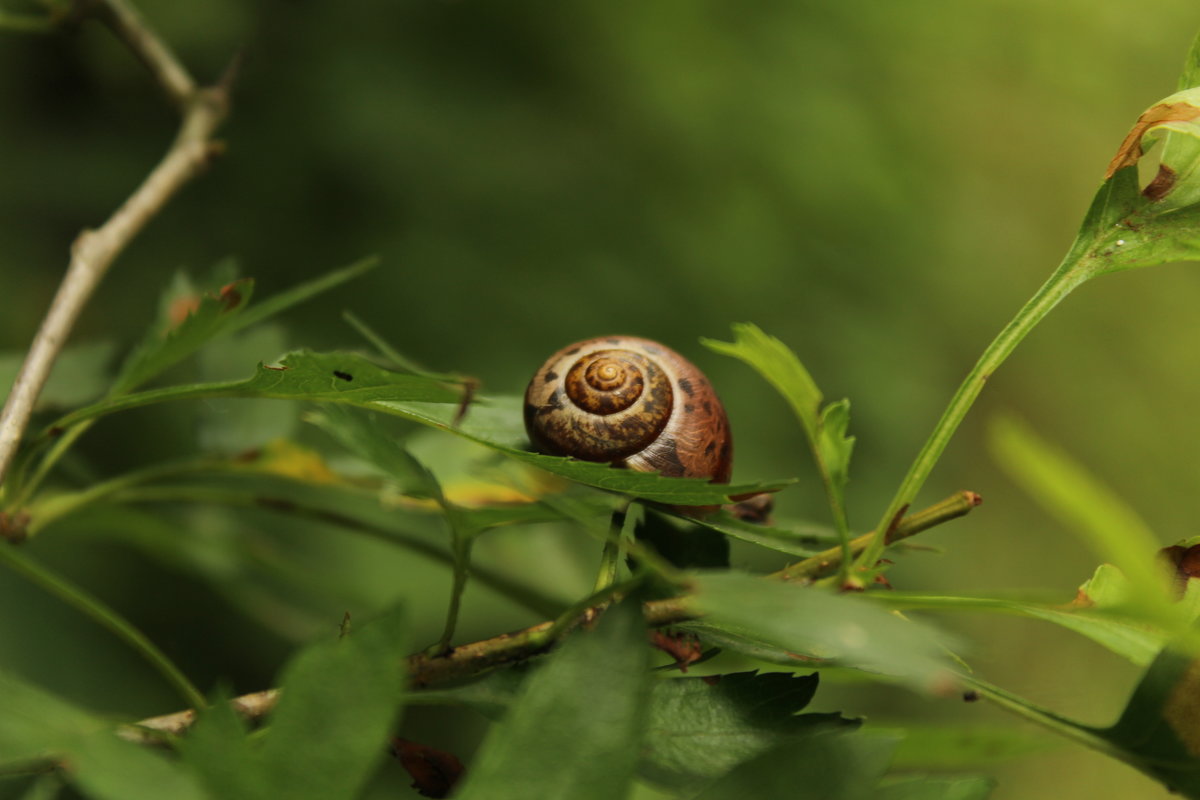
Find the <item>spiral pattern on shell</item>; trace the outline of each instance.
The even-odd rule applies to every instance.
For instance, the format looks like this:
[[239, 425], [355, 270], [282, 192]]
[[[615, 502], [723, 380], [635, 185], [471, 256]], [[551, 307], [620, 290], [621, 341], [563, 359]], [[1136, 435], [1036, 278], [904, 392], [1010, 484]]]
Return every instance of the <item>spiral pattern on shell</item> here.
[[654, 341], [633, 337], [605, 337], [572, 344], [551, 356], [532, 378], [525, 395], [525, 426], [535, 449], [545, 453], [626, 466], [635, 470], [660, 472], [669, 476], [706, 478], [716, 482], [728, 482], [732, 463], [732, 443], [725, 411], [707, 378], [681, 355]]

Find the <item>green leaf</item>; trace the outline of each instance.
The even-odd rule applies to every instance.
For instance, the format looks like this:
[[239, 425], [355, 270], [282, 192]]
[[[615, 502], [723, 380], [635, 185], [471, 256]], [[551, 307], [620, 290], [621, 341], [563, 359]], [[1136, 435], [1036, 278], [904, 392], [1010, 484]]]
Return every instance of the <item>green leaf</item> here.
[[765, 333], [755, 325], [742, 323], [731, 326], [736, 340], [730, 343], [709, 339], [701, 339], [702, 344], [715, 352], [741, 360], [760, 373], [790, 404], [812, 442], [817, 441], [820, 424], [820, 408], [823, 396], [810, 374], [793, 352], [780, 340]]
[[197, 720], [180, 740], [178, 747], [184, 760], [198, 776], [202, 784], [212, 796], [224, 800], [266, 800], [274, 796], [266, 774], [251, 748], [246, 725], [234, 709], [228, 693], [221, 692], [208, 707], [199, 711]]
[[209, 796], [202, 790], [194, 777], [162, 754], [119, 739], [110, 731], [91, 734], [78, 743], [70, 755], [72, 773], [71, 780], [89, 797], [99, 800], [160, 800], [165, 797], [174, 800], [206, 800]]
[[442, 499], [442, 490], [431, 472], [406, 450], [393, 436], [369, 416], [350, 408], [329, 404], [319, 411], [307, 415], [306, 419], [328, 433], [352, 452], [398, 481], [402, 494], [421, 498]]
[[887, 592], [876, 597], [882, 604], [901, 609], [919, 609], [953, 611], [976, 611], [997, 612], [1050, 622], [1086, 637], [1139, 665], [1147, 665], [1154, 659], [1167, 638], [1165, 633], [1143, 621], [1096, 608], [1060, 606], [997, 598], [922, 595]]
[[689, 606], [707, 615], [705, 624], [723, 631], [729, 637], [749, 640], [748, 653], [762, 643], [794, 654], [832, 661], [837, 664], [890, 676], [924, 689], [944, 688], [951, 677], [945, 655], [950, 639], [930, 628], [904, 619], [880, 607], [867, 596], [837, 595], [815, 588], [794, 585], [733, 573], [698, 574], [693, 581], [696, 592]]
[[910, 776], [902, 778], [885, 780], [871, 795], [872, 800], [984, 800], [989, 797], [996, 784], [993, 779], [975, 776], [969, 777], [944, 777]]
[[355, 797], [383, 756], [388, 735], [400, 707], [404, 681], [401, 663], [407, 648], [407, 625], [403, 614], [392, 611], [339, 640], [322, 642], [304, 649], [284, 670], [279, 704], [270, 717], [270, 728], [262, 747], [261, 759], [273, 796], [301, 800], [340, 800]]
[[653, 782], [675, 788], [696, 788], [789, 739], [857, 727], [858, 722], [835, 714], [798, 714], [811, 701], [819, 682], [816, 674], [800, 677], [787, 673], [767, 673], [746, 672], [706, 678], [684, 678], [657, 681], [653, 687], [641, 774]]
[[708, 528], [745, 542], [794, 556], [805, 557], [813, 555], [837, 544], [838, 538], [828, 527], [810, 523], [794, 523], [778, 520], [769, 525], [740, 520], [724, 509], [697, 519], [691, 519], [691, 523]]
[[1100, 733], [1107, 740], [1125, 752], [1124, 759], [1161, 781], [1173, 791], [1190, 798], [1200, 798], [1200, 663], [1200, 658], [1166, 648], [1146, 672], [1116, 724]]
[[76, 411], [60, 419], [52, 428], [63, 428], [88, 419], [169, 400], [233, 397], [273, 398], [346, 403], [364, 405], [384, 400], [458, 403], [461, 393], [443, 383], [422, 377], [391, 372], [377, 366], [362, 356], [352, 353], [318, 353], [310, 351], [296, 351], [285, 356], [277, 367], [259, 364], [254, 376], [246, 380], [174, 386], [111, 398]]
[[649, 651], [645, 642], [645, 630], [637, 603], [627, 601], [606, 611], [593, 631], [575, 631], [545, 665], [529, 678], [518, 702], [502, 722], [494, 724], [456, 797], [460, 800], [618, 800], [627, 794], [638, 758], [647, 710]]
[[259, 323], [291, 307], [332, 289], [363, 274], [379, 265], [380, 261], [379, 256], [368, 256], [350, 264], [276, 294], [257, 304], [246, 309], [231, 325], [228, 332], [234, 332]]
[[[201, 452], [238, 454], [266, 446], [274, 440], [294, 438], [299, 421], [295, 403], [268, 399], [212, 399], [196, 405], [196, 436]], [[287, 337], [282, 325], [267, 323], [238, 334], [232, 334], [210, 342], [197, 353], [197, 379], [204, 382], [233, 380], [243, 377], [247, 363], [255, 363], [262, 354], [286, 352]]]
[[109, 729], [107, 725], [89, 713], [11, 674], [0, 672], [0, 764], [15, 764], [42, 758], [58, 758], [70, 752], [78, 741], [92, 733]]
[[733, 325], [735, 343], [702, 340], [705, 345], [717, 352], [737, 358], [750, 366], [775, 387], [790, 405], [804, 429], [824, 484], [838, 533], [844, 541], [849, 535], [845, 512], [844, 495], [854, 438], [847, 436], [849, 420], [849, 400], [842, 400], [821, 408], [823, 397], [811, 376], [797, 357], [785, 344], [751, 324]]
[[109, 399], [62, 417], [41, 435], [49, 437], [51, 432], [94, 417], [169, 400], [226, 397], [260, 397], [344, 403], [390, 414], [473, 440], [518, 461], [589, 486], [675, 506], [716, 505], [731, 502], [735, 496], [782, 489], [795, 481], [773, 481], [732, 485], [710, 483], [701, 479], [673, 478], [572, 459], [531, 453], [516, 446], [524, 441], [519, 398], [478, 398], [462, 425], [455, 424], [463, 389], [430, 378], [388, 371], [357, 354], [298, 351], [285, 356], [280, 367], [259, 366], [255, 376], [244, 381], [174, 386]]
[[448, 406], [423, 403], [380, 402], [371, 406], [469, 439], [485, 445], [518, 461], [588, 486], [674, 506], [716, 505], [732, 502], [732, 497], [767, 491], [777, 491], [791, 484], [794, 480], [770, 481], [732, 485], [710, 483], [702, 479], [668, 477], [657, 474], [616, 468], [609, 465], [534, 453], [516, 446], [526, 441], [522, 420], [521, 399], [513, 397], [480, 397], [460, 425], [453, 425], [457, 410]]
[[253, 293], [254, 283], [252, 279], [243, 279], [224, 286], [219, 293], [180, 297], [173, 303], [166, 304], [165, 316], [161, 317], [127, 358], [110, 390], [110, 395], [125, 394], [199, 349], [205, 343], [230, 327], [231, 323], [244, 308]]
[[990, 441], [992, 455], [1013, 481], [1022, 487], [1049, 512], [1074, 531], [1104, 560], [1113, 563], [1133, 584], [1135, 601], [1154, 619], [1167, 620], [1180, 617], [1166, 603], [1167, 581], [1155, 561], [1160, 545], [1155, 535], [1133, 510], [1069, 457], [1044, 442], [1025, 425], [1011, 418], [1001, 417], [992, 422]]
[[825, 733], [788, 742], [742, 764], [697, 795], [695, 800], [747, 800], [751, 798], [781, 798], [801, 796], [829, 800], [867, 800], [874, 797], [876, 785], [886, 770], [895, 744], [894, 737], [856, 733]]
[[168, 290], [160, 307], [159, 318], [127, 359], [110, 391], [110, 395], [125, 394], [185, 358], [216, 337], [243, 329], [361, 274], [379, 262], [370, 257], [276, 295], [253, 307], [247, 308], [255, 284], [250, 278], [232, 282], [213, 294], [202, 294], [184, 279], [178, 279]]
[[847, 435], [849, 420], [849, 401], [844, 399], [826, 406], [822, 412], [817, 446], [821, 460], [840, 499], [848, 480], [848, 471], [855, 438]]
[[138, 800], [167, 797], [183, 800], [203, 800], [206, 796], [191, 777], [161, 754], [120, 739], [114, 725], [10, 674], [0, 672], [0, 764], [17, 765], [43, 759], [65, 763], [67, 778], [87, 796], [101, 800]]

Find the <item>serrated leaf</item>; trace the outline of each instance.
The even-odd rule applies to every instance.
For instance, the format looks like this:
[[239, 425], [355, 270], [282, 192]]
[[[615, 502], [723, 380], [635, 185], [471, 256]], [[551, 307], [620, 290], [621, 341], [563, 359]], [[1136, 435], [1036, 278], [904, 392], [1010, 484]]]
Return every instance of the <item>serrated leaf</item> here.
[[160, 307], [159, 317], [138, 346], [127, 358], [110, 391], [110, 395], [125, 394], [193, 353], [215, 337], [243, 329], [361, 274], [379, 262], [370, 257], [275, 295], [253, 307], [247, 308], [254, 286], [253, 279], [232, 281], [215, 293], [201, 293], [178, 279], [165, 295]]
[[750, 798], [782, 798], [795, 796], [802, 786], [803, 796], [827, 800], [867, 800], [875, 796], [876, 785], [886, 770], [895, 744], [895, 737], [857, 733], [826, 733], [785, 743], [742, 764], [697, 795], [695, 800], [746, 800]]
[[765, 580], [737, 573], [704, 573], [693, 578], [695, 593], [688, 606], [707, 615], [703, 623], [727, 633], [734, 641], [745, 636], [751, 643], [751, 649], [761, 643], [801, 656], [813, 657], [874, 673], [884, 674], [927, 690], [945, 687], [951, 679], [945, 653], [951, 643], [950, 638], [924, 625], [903, 619], [879, 606], [868, 597], [832, 594], [819, 589]]
[[112, 398], [78, 410], [60, 419], [53, 427], [63, 428], [81, 421], [125, 410], [170, 400], [235, 397], [273, 398], [346, 403], [361, 405], [387, 400], [456, 403], [461, 399], [459, 392], [443, 383], [422, 377], [391, 372], [354, 353], [323, 353], [301, 350], [286, 355], [277, 367], [260, 364], [251, 378], [241, 381], [180, 385]]
[[799, 358], [783, 343], [750, 323], [733, 325], [735, 342], [728, 343], [711, 340], [701, 340], [705, 345], [717, 352], [737, 358], [752, 367], [780, 393], [792, 408], [806, 433], [813, 455], [823, 479], [839, 532], [848, 535], [844, 510], [844, 491], [854, 439], [847, 435], [849, 419], [849, 400], [840, 400], [821, 409], [823, 396]]
[[242, 279], [223, 287], [218, 294], [197, 295], [179, 300], [178, 312], [167, 310], [167, 319], [160, 319], [127, 358], [110, 390], [111, 396], [127, 393], [199, 349], [205, 343], [226, 329], [247, 304], [253, 292], [254, 282], [250, 279]]
[[778, 339], [767, 334], [753, 324], [734, 324], [732, 328], [735, 338], [733, 343], [702, 338], [702, 344], [714, 351], [740, 360], [752, 367], [779, 391], [792, 407], [811, 441], [816, 441], [820, 424], [820, 408], [823, 396], [812, 377], [790, 348]]
[[394, 610], [338, 640], [322, 642], [304, 649], [284, 670], [279, 703], [269, 718], [270, 728], [261, 749], [261, 764], [274, 796], [298, 800], [348, 800], [355, 797], [383, 756], [388, 734], [399, 710], [405, 677], [401, 665], [407, 646], [407, 625], [404, 615]]
[[640, 771], [647, 780], [676, 789], [696, 788], [786, 740], [857, 727], [858, 722], [833, 714], [798, 714], [811, 700], [819, 682], [816, 674], [800, 677], [787, 673], [746, 672], [703, 678], [685, 678], [656, 681], [652, 689], [649, 720]]
[[871, 795], [872, 800], [985, 800], [996, 786], [996, 780], [980, 776], [954, 777], [908, 776], [903, 778], [886, 780]]
[[817, 445], [821, 460], [829, 474], [831, 480], [839, 495], [843, 492], [848, 480], [849, 463], [856, 438], [847, 435], [849, 420], [849, 401], [844, 399], [827, 405], [822, 411]]
[[491, 729], [467, 775], [465, 784], [454, 797], [464, 800], [618, 800], [628, 793], [638, 757], [647, 709], [649, 652], [645, 642], [645, 629], [637, 603], [625, 602], [606, 611], [593, 631], [575, 631], [545, 665], [528, 679], [520, 698], [506, 718]]

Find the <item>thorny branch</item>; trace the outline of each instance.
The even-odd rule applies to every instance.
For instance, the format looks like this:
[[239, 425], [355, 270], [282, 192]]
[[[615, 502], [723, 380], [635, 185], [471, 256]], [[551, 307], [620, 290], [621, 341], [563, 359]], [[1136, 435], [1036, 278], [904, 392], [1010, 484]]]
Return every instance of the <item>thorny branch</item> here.
[[127, 200], [97, 229], [83, 231], [73, 243], [68, 268], [0, 413], [0, 486], [4, 479], [49, 373], [80, 313], [116, 257], [181, 188], [204, 169], [220, 149], [212, 137], [229, 112], [232, 67], [213, 87], [199, 87], [173, 54], [125, 0], [77, 0], [81, 15], [103, 21], [148, 69], [182, 115], [179, 131], [168, 152]]
[[[557, 623], [548, 621], [522, 630], [455, 647], [445, 655], [431, 656], [423, 652], [408, 656], [404, 665], [413, 686], [424, 687], [478, 674], [494, 667], [519, 661], [547, 651], [557, 643], [557, 639], [546, 635]], [[975, 492], [962, 491], [922, 511], [905, 517], [887, 536], [890, 544], [967, 514], [982, 501]], [[136, 742], [149, 743], [157, 741], [162, 734], [174, 735], [183, 733], [195, 722], [196, 712], [190, 709], [140, 721], [121, 730], [122, 737]], [[811, 581], [834, 574], [840, 568], [843, 549], [839, 546], [811, 557], [765, 578], [790, 581]], [[661, 627], [696, 618], [688, 595], [644, 603], [643, 610], [648, 627]], [[270, 689], [234, 698], [230, 701], [234, 708], [247, 719], [256, 720], [270, 713], [279, 698], [279, 689]], [[851, 557], [860, 554], [874, 537], [872, 532], [851, 540]], [[580, 617], [580, 621], [595, 616], [596, 609], [587, 609]]]

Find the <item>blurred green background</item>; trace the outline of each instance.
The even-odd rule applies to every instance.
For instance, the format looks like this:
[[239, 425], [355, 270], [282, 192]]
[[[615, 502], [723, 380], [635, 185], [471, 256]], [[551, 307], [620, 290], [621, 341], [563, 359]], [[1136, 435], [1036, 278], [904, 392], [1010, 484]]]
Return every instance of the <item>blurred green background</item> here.
[[[830, 397], [850, 396], [857, 444], [850, 488], [852, 526], [870, 527], [971, 361], [1059, 261], [1119, 141], [1141, 110], [1171, 91], [1200, 16], [1185, 0], [1165, 0], [1137, 9], [1116, 0], [929, 2], [801, 2], [365, 3], [142, 0], [139, 6], [200, 80], [213, 80], [236, 49], [246, 51], [224, 158], [175, 201], [120, 259], [79, 324], [73, 341], [130, 346], [153, 317], [157, 297], [180, 267], [201, 274], [231, 255], [266, 295], [372, 252], [384, 258], [382, 268], [285, 316], [285, 329], [242, 342], [243, 362], [190, 368], [240, 375], [289, 347], [360, 347], [340, 313], [350, 308], [423, 364], [479, 376], [487, 392], [517, 393], [546, 355], [572, 340], [614, 332], [657, 337], [699, 362], [725, 397], [737, 440], [735, 479], [800, 476], [801, 484], [778, 499], [783, 515], [825, 519], [799, 429], [773, 391], [742, 366], [703, 350], [698, 337], [728, 338], [729, 322], [753, 321], [792, 346]], [[905, 556], [891, 575], [897, 587], [961, 593], [1012, 592], [1068, 602], [1097, 560], [995, 470], [984, 443], [989, 415], [1012, 410], [1085, 463], [1140, 510], [1166, 543], [1195, 533], [1200, 272], [1188, 264], [1105, 277], [1072, 295], [996, 375], [921, 496], [925, 503], [967, 487], [986, 499], [971, 517], [924, 537], [945, 554]], [[166, 150], [177, 121], [140, 66], [103, 28], [50, 36], [0, 35], [0, 350], [24, 350], [54, 292], [75, 233], [102, 221]], [[315, 635], [309, 620], [245, 621], [223, 595], [130, 544], [133, 526], [169, 535], [239, 536], [279, 522], [212, 510], [106, 511], [50, 529], [33, 550], [131, 616], [207, 688], [222, 679], [241, 692], [262, 688], [295, 642]], [[85, 703], [124, 715], [167, 712], [178, 702], [117, 643], [11, 575], [0, 575], [0, 663]], [[1093, 645], [1034, 622], [966, 616], [944, 620], [975, 642], [971, 660], [985, 679], [1097, 725], [1112, 719], [1137, 672]], [[360, 612], [406, 597], [436, 637], [449, 574], [391, 550], [300, 526], [269, 555], [314, 585], [307, 607], [334, 626], [346, 607]], [[83, 440], [71, 474], [105, 476], [202, 447], [205, 408], [175, 405], [108, 418]], [[1070, 744], [998, 768], [997, 800], [1168, 796], [1133, 770]], [[917, 716], [956, 723], [1009, 721], [991, 708], [855, 686], [823, 689], [819, 703], [886, 722]], [[473, 590], [461, 638], [498, 633], [531, 618]], [[417, 708], [406, 725], [440, 731], [430, 744], [469, 749], [480, 722]], [[547, 585], [577, 578], [553, 573], [562, 540], [538, 530], [497, 548], [541, 543]]]

